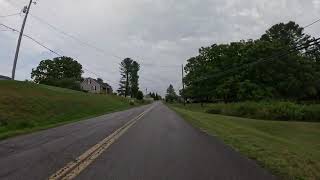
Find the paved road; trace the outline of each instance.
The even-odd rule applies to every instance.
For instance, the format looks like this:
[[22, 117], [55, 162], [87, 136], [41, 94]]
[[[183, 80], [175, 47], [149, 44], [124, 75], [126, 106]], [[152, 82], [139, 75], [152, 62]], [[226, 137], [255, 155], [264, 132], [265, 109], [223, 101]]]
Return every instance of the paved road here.
[[[155, 103], [154, 108], [143, 117], [75, 178], [78, 179], [111, 179], [124, 180], [128, 179], [165, 180], [225, 179], [238, 180], [269, 180], [275, 178], [254, 163], [233, 150], [214, 137], [210, 137], [187, 124], [175, 113], [160, 103]], [[14, 138], [0, 142], [0, 179], [29, 179], [34, 180], [47, 178], [99, 142], [121, 126], [147, 109], [150, 105], [99, 117], [24, 136]]]

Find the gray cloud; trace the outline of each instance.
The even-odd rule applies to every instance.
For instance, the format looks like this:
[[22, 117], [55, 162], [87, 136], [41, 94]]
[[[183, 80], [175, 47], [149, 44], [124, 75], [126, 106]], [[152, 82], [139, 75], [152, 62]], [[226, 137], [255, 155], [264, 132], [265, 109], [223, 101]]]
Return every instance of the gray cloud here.
[[[196, 55], [199, 47], [217, 43], [224, 43], [244, 39], [257, 38], [268, 28], [275, 23], [293, 20], [302, 25], [310, 23], [319, 17], [320, 0], [227, 0], [186, 0], [182, 1], [172, 0], [137, 0], [133, 1], [127, 0], [93, 0], [89, 1], [81, 0], [60, 0], [50, 1], [38, 0], [37, 5], [32, 6], [32, 15], [40, 17], [69, 33], [105, 50], [105, 54], [79, 44], [78, 42], [54, 31], [44, 24], [31, 17], [28, 22], [25, 32], [61, 54], [74, 57], [88, 69], [95, 72], [111, 83], [116, 89], [119, 78], [118, 65], [121, 60], [113, 56], [132, 57], [142, 64], [141, 77], [141, 90], [147, 88], [152, 91], [156, 91], [163, 94], [169, 83], [173, 84], [177, 90], [181, 85], [181, 65], [190, 57]], [[54, 57], [54, 55], [29, 40], [24, 39], [18, 65], [17, 77], [22, 80], [30, 77], [31, 69], [37, 65], [40, 60]], [[0, 74], [10, 75], [17, 34], [0, 31]], [[28, 0], [0, 0], [0, 15], [15, 13], [26, 4]], [[23, 17], [16, 16], [8, 18], [0, 18], [0, 22], [19, 28]], [[308, 33], [318, 37], [317, 30], [320, 25], [317, 24], [307, 29]], [[87, 71], [84, 76], [96, 76]]]

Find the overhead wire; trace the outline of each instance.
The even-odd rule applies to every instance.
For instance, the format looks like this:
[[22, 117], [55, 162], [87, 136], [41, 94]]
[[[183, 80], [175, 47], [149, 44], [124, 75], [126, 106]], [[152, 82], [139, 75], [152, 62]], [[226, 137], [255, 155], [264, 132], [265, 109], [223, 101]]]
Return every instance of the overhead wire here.
[[[38, 40], [37, 40], [29, 35], [25, 34], [23, 34], [23, 36], [31, 40], [40, 46], [44, 48], [50, 52], [58, 56], [62, 57], [63, 55], [54, 50], [51, 49], [43, 43]], [[20, 31], [16, 29], [2, 23], [0, 23], [0, 26], [2, 26], [8, 29], [9, 29], [14, 32], [20, 33]], [[97, 76], [98, 77], [104, 77], [100, 75], [91, 71], [88, 69], [83, 67], [84, 70], [88, 72]]]
[[305, 29], [319, 22], [320, 22], [320, 19], [317, 19], [317, 20], [309, 24], [304, 26], [303, 28]]
[[[72, 34], [65, 31], [60, 28], [56, 27], [58, 26], [53, 25], [45, 20], [44, 19], [32, 14], [30, 14], [30, 16], [39, 22], [44, 24], [46, 25], [53, 30], [76, 41], [85, 46], [95, 50], [96, 51], [105, 55], [111, 56], [120, 60], [122, 60], [125, 58], [113, 53], [108, 52], [105, 50], [98, 47], [87, 41], [80, 39], [80, 38], [73, 35]], [[163, 66], [155, 65], [153, 66], [160, 67], [164, 67], [166, 68], [170, 66]], [[147, 64], [140, 62], [140, 64], [144, 66], [148, 66]], [[118, 63], [120, 62], [115, 62], [115, 61], [113, 62]], [[175, 65], [173, 66], [177, 66], [179, 65]], [[171, 65], [170, 67], [172, 67]]]
[[14, 16], [22, 14], [20, 13], [13, 13], [15, 14], [2, 15], [0, 15], [0, 18], [4, 18]]

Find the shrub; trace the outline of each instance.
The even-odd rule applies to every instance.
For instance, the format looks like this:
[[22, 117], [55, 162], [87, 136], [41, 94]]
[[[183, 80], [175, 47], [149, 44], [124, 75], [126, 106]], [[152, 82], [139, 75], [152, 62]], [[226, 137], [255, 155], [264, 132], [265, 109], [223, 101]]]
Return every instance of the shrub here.
[[308, 105], [298, 104], [291, 102], [279, 102], [272, 101], [268, 102], [252, 102], [232, 103], [226, 104], [222, 103], [214, 104], [210, 105], [210, 107], [206, 112], [214, 114], [222, 114], [226, 115], [253, 118], [261, 119], [280, 120], [293, 121], [291, 120], [302, 121], [320, 121], [320, 105]]
[[134, 100], [130, 100], [129, 104], [132, 105], [134, 105], [135, 104]]
[[8, 124], [8, 119], [4, 117], [3, 118], [0, 114], [0, 127], [3, 126], [7, 126]]
[[139, 100], [143, 100], [143, 98], [144, 96], [142, 91], [138, 91], [136, 99], [137, 98]]

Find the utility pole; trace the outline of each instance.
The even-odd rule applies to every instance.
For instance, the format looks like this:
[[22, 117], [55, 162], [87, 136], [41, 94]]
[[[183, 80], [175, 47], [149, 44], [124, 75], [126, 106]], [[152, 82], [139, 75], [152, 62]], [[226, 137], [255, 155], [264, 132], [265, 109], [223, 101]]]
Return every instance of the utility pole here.
[[15, 74], [17, 62], [19, 54], [19, 53], [21, 42], [22, 39], [25, 26], [28, 16], [32, 3], [33, 0], [30, 0], [29, 5], [24, 7], [23, 11], [25, 14], [25, 15], [22, 26], [20, 32], [17, 45], [16, 49], [15, 56], [13, 64], [12, 73], [12, 80], [16, 79], [15, 78]]
[[185, 98], [185, 94], [184, 96], [185, 92], [185, 88], [184, 83], [183, 77], [184, 79], [184, 67], [182, 63], [182, 85], [183, 89], [182, 94], [184, 106], [186, 105]]

